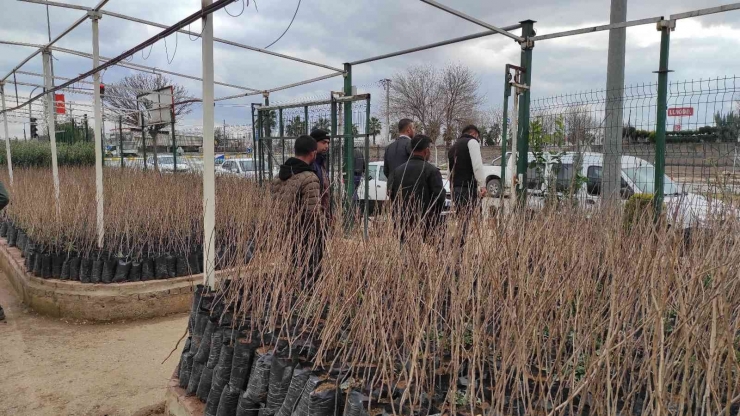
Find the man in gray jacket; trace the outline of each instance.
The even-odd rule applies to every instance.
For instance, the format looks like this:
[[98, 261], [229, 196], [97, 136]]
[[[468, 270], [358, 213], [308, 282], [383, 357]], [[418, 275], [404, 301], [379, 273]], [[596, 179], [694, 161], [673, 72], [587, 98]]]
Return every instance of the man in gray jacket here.
[[399, 137], [385, 149], [383, 170], [386, 178], [390, 177], [391, 173], [398, 167], [407, 162], [411, 156], [411, 140], [415, 134], [414, 122], [409, 119], [401, 119], [398, 124]]
[[[0, 210], [4, 209], [8, 204], [10, 200], [7, 192], [5, 188], [1, 182], [0, 183]], [[0, 322], [4, 322], [5, 320], [5, 315], [1, 305], [0, 307]]]

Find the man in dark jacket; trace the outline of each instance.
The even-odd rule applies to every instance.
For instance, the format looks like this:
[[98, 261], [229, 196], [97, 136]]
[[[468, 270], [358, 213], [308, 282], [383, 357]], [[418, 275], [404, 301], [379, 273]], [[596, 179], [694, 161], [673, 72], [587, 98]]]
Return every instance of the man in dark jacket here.
[[311, 166], [315, 170], [320, 182], [320, 187], [321, 205], [327, 220], [331, 219], [330, 193], [329, 172], [327, 166], [328, 152], [330, 144], [330, 136], [325, 130], [319, 129], [315, 129], [311, 132], [310, 136], [316, 140], [317, 144], [317, 154], [315, 159]]
[[390, 174], [399, 166], [407, 162], [411, 155], [411, 140], [415, 135], [415, 130], [413, 121], [409, 119], [401, 119], [398, 124], [399, 137], [386, 148], [384, 156], [384, 165], [383, 169], [386, 177], [390, 177]]
[[448, 155], [449, 176], [452, 189], [452, 199], [461, 224], [461, 245], [464, 245], [470, 216], [479, 210], [479, 200], [486, 194], [486, 187], [479, 141], [479, 131], [476, 126], [471, 125], [464, 128], [461, 136], [449, 150]]
[[417, 135], [411, 140], [412, 152], [409, 161], [396, 168], [391, 174], [389, 180], [390, 197], [396, 212], [395, 218], [397, 226], [401, 231], [401, 240], [405, 240], [405, 235], [421, 220], [424, 238], [427, 238], [441, 221], [446, 195], [440, 170], [435, 166], [428, 162], [431, 155], [431, 139], [423, 135]]
[[320, 186], [319, 178], [311, 165], [315, 160], [317, 152], [317, 143], [312, 137], [304, 135], [297, 138], [295, 144], [295, 156], [288, 159], [280, 168], [278, 176], [272, 184], [272, 191], [287, 211], [286, 215], [290, 218], [298, 221], [289, 221], [286, 231], [286, 239], [290, 239], [296, 245], [292, 253], [294, 266], [303, 271], [301, 276], [303, 285], [307, 287], [319, 272], [324, 248], [324, 239], [321, 230], [324, 219], [319, 192]]
[[[0, 181], [0, 210], [4, 209], [8, 204], [10, 200], [9, 197], [8, 193], [2, 183]], [[5, 320], [5, 315], [1, 305], [0, 307], [0, 322], [4, 322]]]

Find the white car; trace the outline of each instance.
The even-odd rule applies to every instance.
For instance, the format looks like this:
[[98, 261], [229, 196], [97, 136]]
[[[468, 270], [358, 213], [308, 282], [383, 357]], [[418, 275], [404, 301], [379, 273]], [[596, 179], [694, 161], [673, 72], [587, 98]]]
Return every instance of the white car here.
[[[731, 215], [736, 217], [737, 213], [718, 201], [710, 201], [702, 195], [684, 192], [681, 186], [666, 175], [664, 179], [664, 195], [665, 213], [670, 224], [686, 229], [704, 227], [709, 220]], [[529, 206], [538, 206], [543, 200], [543, 190], [553, 189], [561, 195], [568, 192], [573, 182], [578, 155], [574, 152], [569, 152], [556, 158], [548, 154], [544, 154], [545, 164], [528, 168], [526, 186], [529, 193]], [[655, 167], [650, 163], [635, 156], [621, 156], [621, 197], [625, 201], [635, 194], [655, 194]], [[603, 154], [587, 152], [581, 154], [581, 165], [580, 174], [586, 182], [576, 192], [574, 196], [588, 207], [600, 206], [602, 200]], [[530, 167], [535, 159], [531, 152], [529, 155]]]
[[252, 159], [241, 158], [239, 159], [225, 159], [221, 165], [216, 167], [216, 172], [220, 174], [233, 175], [244, 178], [253, 179], [257, 176], [255, 161]]
[[[175, 169], [175, 162], [174, 158], [171, 154], [169, 155], [157, 155], [157, 161], [158, 169], [162, 172], [173, 172]], [[187, 162], [184, 157], [178, 156], [177, 161], [177, 172], [187, 172], [191, 171], [190, 166]], [[147, 157], [147, 167], [153, 170], [154, 166], [154, 157]]]
[[[373, 212], [373, 207], [380, 209], [388, 198], [387, 194], [388, 188], [387, 178], [383, 170], [384, 162], [370, 162], [368, 169], [369, 180], [368, 189], [368, 200], [374, 202], [371, 206], [371, 212]], [[448, 198], [445, 202], [445, 211], [449, 210], [450, 206], [450, 188], [448, 179], [443, 176], [444, 189], [446, 190]], [[359, 200], [364, 200], [365, 196], [364, 180], [359, 183], [357, 192]]]

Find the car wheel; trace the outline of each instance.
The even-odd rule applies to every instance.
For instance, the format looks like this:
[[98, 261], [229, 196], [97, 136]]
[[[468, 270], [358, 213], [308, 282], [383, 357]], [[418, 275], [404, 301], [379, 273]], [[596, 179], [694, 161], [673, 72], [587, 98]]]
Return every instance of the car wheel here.
[[500, 179], [496, 178], [495, 178], [488, 180], [486, 186], [489, 196], [494, 197], [500, 197], [502, 189], [501, 188], [501, 183]]

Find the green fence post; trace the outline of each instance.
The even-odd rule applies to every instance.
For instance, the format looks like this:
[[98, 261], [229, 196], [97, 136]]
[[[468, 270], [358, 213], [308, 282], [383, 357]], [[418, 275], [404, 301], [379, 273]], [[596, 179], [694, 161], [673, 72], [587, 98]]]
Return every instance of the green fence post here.
[[122, 116], [119, 115], [119, 121], [118, 119], [119, 129], [119, 150], [120, 162], [121, 168], [124, 168], [123, 141], [122, 124]]
[[252, 147], [251, 156], [253, 164], [254, 175], [253, 180], [258, 180], [259, 176], [258, 167], [258, 162], [257, 151], [258, 145], [256, 131], [257, 133], [254, 113], [255, 111], [255, 105], [253, 102], [250, 107], [251, 109], [252, 131], [253, 146]]
[[521, 95], [519, 103], [517, 152], [518, 153], [517, 168], [517, 196], [522, 205], [526, 202], [527, 192], [527, 176], [529, 143], [530, 125], [530, 99], [532, 68], [532, 50], [534, 47], [534, 43], [530, 38], [535, 36], [534, 25], [535, 21], [529, 20], [521, 21], [522, 27], [522, 36], [526, 40], [522, 43], [521, 62], [521, 66], [523, 69], [523, 84], [528, 87]]
[[305, 128], [307, 136], [309, 134], [310, 134], [309, 120], [308, 111], [308, 105], [304, 106], [304, 112]]
[[368, 95], [366, 103], [366, 119], [364, 157], [364, 214], [364, 236], [366, 240], [368, 237], [369, 207], [369, 144], [370, 122], [370, 96]]
[[[335, 187], [336, 179], [336, 159], [335, 150], [338, 146], [335, 142], [338, 138], [338, 125], [337, 114], [338, 106], [332, 93], [331, 100], [331, 113], [330, 117], [331, 123], [331, 136], [329, 152], [329, 166], [331, 194], [330, 201], [330, 210], [333, 214], [334, 208]], [[339, 145], [341, 146], [341, 140], [338, 141]]]
[[260, 186], [264, 185], [263, 184], [264, 176], [264, 168], [263, 145], [263, 130], [262, 125], [263, 113], [259, 108], [257, 111], [257, 147], [255, 150], [255, 155], [257, 159], [259, 167], [258, 180]]
[[[345, 202], [345, 211], [347, 215], [347, 228], [351, 229], [354, 223], [354, 213], [353, 209], [354, 197], [354, 180], [353, 176], [354, 170], [354, 143], [352, 127], [352, 101], [348, 100], [344, 102], [344, 133], [343, 131], [345, 150], [344, 154], [345, 164], [345, 187], [346, 191]], [[344, 79], [344, 96], [347, 98], [352, 96], [352, 69], [351, 64], [347, 63], [343, 65], [345, 70]]]
[[[142, 112], [140, 113], [141, 121], [141, 134], [142, 138], [143, 160], [143, 169], [147, 171], [147, 160], [146, 147], [145, 130], [145, 126], [144, 113]], [[86, 130], [87, 132], [87, 128], [86, 126]]]
[[662, 212], [664, 197], [665, 159], [666, 135], [667, 99], [668, 77], [668, 69], [670, 42], [670, 32], [675, 29], [675, 21], [669, 20], [663, 20], [657, 23], [657, 28], [661, 33], [660, 58], [658, 76], [658, 90], [656, 138], [655, 159], [655, 180], [654, 209], [655, 221], [659, 219]]
[[[271, 137], [271, 128], [270, 113], [268, 109], [266, 115], [267, 119], [265, 124], [264, 122], [264, 131], [265, 129], [264, 139], [266, 139], [267, 156], [268, 176], [271, 181], [273, 178], [273, 149]], [[264, 100], [265, 106], [269, 108], [269, 95], [265, 93]]]
[[284, 129], [283, 114], [283, 110], [281, 107], [278, 111], [279, 123], [279, 136], [281, 137], [282, 157], [282, 163], [284, 164], [286, 159], [285, 158], [285, 144]]
[[508, 101], [511, 94], [511, 86], [509, 82], [509, 67], [507, 64], [505, 74], [504, 98], [503, 111], [502, 129], [501, 150], [502, 154], [501, 161], [501, 191], [500, 198], [504, 198], [506, 187], [506, 172], [507, 165], [506, 154], [508, 145], [507, 141], [508, 133]]
[[172, 144], [173, 162], [173, 170], [176, 174], [177, 170], [177, 150], [175, 130], [175, 115], [174, 104], [171, 111], [171, 140]]

